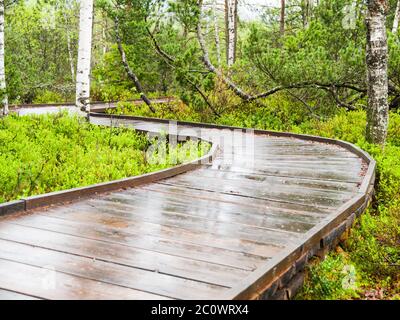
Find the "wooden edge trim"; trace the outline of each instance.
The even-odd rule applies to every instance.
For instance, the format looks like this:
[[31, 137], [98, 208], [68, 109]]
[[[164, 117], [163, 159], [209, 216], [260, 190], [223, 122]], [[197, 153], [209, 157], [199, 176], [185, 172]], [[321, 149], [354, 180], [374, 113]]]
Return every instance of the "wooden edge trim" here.
[[26, 210], [25, 209], [25, 201], [23, 200], [14, 200], [16, 201], [12, 201], [0, 204], [0, 216], [6, 215], [22, 211]]

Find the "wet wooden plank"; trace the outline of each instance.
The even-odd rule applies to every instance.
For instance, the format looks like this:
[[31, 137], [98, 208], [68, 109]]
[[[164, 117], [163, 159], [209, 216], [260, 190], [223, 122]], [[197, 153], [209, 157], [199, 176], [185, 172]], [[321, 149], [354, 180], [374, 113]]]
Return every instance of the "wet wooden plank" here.
[[239, 159], [252, 158], [250, 159], [257, 160], [256, 157], [257, 155], [259, 161], [266, 159], [272, 160], [276, 158], [284, 158], [289, 159], [296, 158], [304, 161], [308, 158], [315, 158], [321, 161], [329, 159], [345, 160], [349, 160], [350, 163], [354, 163], [356, 161], [360, 159], [353, 155], [355, 154], [344, 152], [340, 152], [324, 150], [318, 151], [307, 150], [303, 151], [301, 150], [297, 151], [283, 151], [278, 148], [274, 151], [267, 148], [259, 150], [257, 147], [248, 149], [244, 148], [238, 151], [227, 146], [228, 147], [223, 148], [220, 154], [229, 157], [229, 155], [233, 155]]
[[119, 226], [115, 225], [84, 223], [82, 221], [64, 220], [53, 217], [44, 215], [39, 216], [35, 215], [29, 215], [13, 220], [8, 220], [19, 225], [38, 228], [46, 230], [76, 236], [118, 244], [134, 248], [142, 249], [200, 261], [208, 262], [251, 271], [265, 262], [266, 258], [259, 256], [207, 246], [203, 246], [180, 242], [170, 239], [165, 239], [157, 237], [129, 232], [129, 228], [122, 223]]
[[280, 157], [276, 159], [267, 154], [254, 153], [256, 154], [248, 153], [243, 154], [224, 152], [219, 152], [215, 160], [223, 160], [228, 163], [237, 163], [241, 164], [249, 161], [256, 167], [279, 167], [303, 169], [316, 168], [320, 168], [332, 170], [340, 170], [349, 168], [353, 171], [361, 170], [362, 165], [362, 161], [358, 158], [347, 160], [348, 159], [335, 160], [328, 157], [323, 159], [305, 158]]
[[[237, 224], [247, 226], [252, 226], [269, 230], [284, 231], [298, 233], [304, 233], [311, 229], [314, 224], [310, 223], [305, 223], [272, 216], [264, 216], [253, 214], [250, 209], [248, 212], [231, 211], [227, 211], [220, 207], [219, 210], [210, 206], [210, 207], [191, 206], [185, 205], [177, 205], [168, 201], [165, 201], [154, 206], [151, 210], [151, 214], [170, 214], [177, 215], [183, 218], [192, 218], [231, 224]], [[148, 213], [148, 209], [145, 204], [138, 204], [139, 201], [134, 201], [130, 198], [114, 197], [111, 198], [99, 199], [95, 203], [112, 206], [117, 209]]]
[[69, 275], [52, 270], [50, 265], [46, 268], [36, 267], [11, 261], [0, 259], [0, 287], [4, 289], [18, 292], [23, 294], [30, 295], [44, 299], [68, 300], [73, 299], [93, 299], [97, 300], [112, 299], [123, 299], [162, 300], [166, 299], [165, 297], [105, 283], [82, 278]]
[[[218, 223], [222, 223], [235, 225], [239, 225], [245, 227], [250, 227], [252, 231], [253, 227], [267, 231], [280, 231], [292, 233], [304, 233], [311, 229], [315, 224], [307, 224], [291, 220], [287, 221], [283, 219], [276, 219], [273, 217], [263, 216], [265, 217], [249, 214], [239, 214], [234, 212], [218, 211], [214, 212], [201, 208], [183, 206], [180, 210], [178, 206], [173, 205], [168, 209], [166, 209], [163, 203], [161, 208], [149, 209], [144, 206], [140, 207], [130, 204], [129, 201], [123, 201], [114, 198], [112, 202], [108, 199], [102, 200], [100, 199], [96, 200], [96, 206], [107, 205], [111, 206], [116, 209], [146, 214], [148, 216], [152, 216], [152, 214], [176, 217], [190, 221], [194, 219], [201, 222], [200, 223], [212, 221]], [[232, 226], [231, 230], [236, 229]]]
[[[149, 293], [176, 299], [209, 299], [217, 297], [227, 289], [224, 287], [212, 285], [171, 276], [116, 264], [101, 261], [79, 256], [8, 241], [0, 240], [0, 259], [8, 260], [42, 268], [50, 267], [54, 270], [74, 276], [137, 290], [143, 291], [145, 296]], [[7, 292], [3, 293], [0, 289], [0, 299], [5, 297], [14, 298], [13, 294], [23, 299], [28, 296]]]
[[287, 202], [283, 202], [266, 199], [259, 199], [252, 197], [240, 197], [230, 194], [219, 193], [207, 190], [193, 189], [187, 188], [183, 186], [155, 183], [153, 184], [125, 191], [127, 193], [136, 192], [140, 189], [165, 193], [172, 196], [176, 195], [181, 198], [190, 197], [197, 200], [197, 198], [208, 200], [213, 200], [221, 202], [225, 202], [252, 208], [263, 208], [269, 212], [273, 212], [276, 210], [288, 213], [290, 215], [297, 215], [301, 217], [319, 218], [334, 211], [332, 208], [323, 207], [312, 204], [307, 204]]
[[[325, 162], [339, 163], [348, 161], [351, 163], [359, 162], [361, 158], [349, 158], [337, 156], [325, 156], [316, 154], [312, 155], [305, 155], [307, 154], [299, 155], [271, 155], [259, 153], [251, 150], [240, 153], [235, 152], [232, 156], [229, 150], [224, 150], [219, 152], [218, 156], [215, 158], [218, 160], [223, 159], [224, 157], [228, 160], [234, 157], [240, 158], [242, 156], [246, 156], [250, 159], [255, 159], [256, 161], [259, 156], [260, 160], [265, 161], [280, 162], [278, 161], [287, 162], [296, 162], [303, 163], [310, 162], [308, 163], [316, 162], [317, 164], [321, 164]], [[251, 158], [254, 154], [255, 158]]]
[[32, 296], [19, 293], [13, 291], [5, 290], [0, 288], [0, 301], [9, 300], [40, 300], [37, 298]]
[[312, 157], [306, 157], [302, 158], [298, 156], [272, 156], [267, 153], [263, 153], [253, 150], [241, 152], [231, 152], [231, 150], [223, 150], [218, 153], [217, 159], [223, 159], [230, 162], [234, 161], [241, 162], [250, 161], [256, 165], [270, 165], [268, 166], [277, 165], [283, 167], [308, 168], [310, 166], [336, 169], [341, 169], [347, 166], [351, 168], [361, 168], [362, 162], [361, 158], [342, 158], [320, 157], [316, 158]]
[[109, 205], [96, 199], [91, 199], [87, 205], [81, 204], [75, 208], [84, 211], [88, 211], [102, 212], [114, 216], [126, 217], [137, 220], [155, 223], [162, 225], [177, 226], [186, 229], [199, 231], [206, 230], [210, 233], [268, 244], [277, 245], [286, 245], [299, 238], [302, 234], [282, 230], [261, 228], [257, 226], [231, 223], [209, 220], [177, 213], [158, 211], [154, 208], [150, 207], [145, 210], [138, 211], [126, 206], [120, 205], [118, 209], [115, 204], [110, 203]]
[[[328, 156], [332, 156], [339, 155], [340, 157], [344, 156], [352, 158], [358, 157], [351, 152], [343, 148], [337, 146], [322, 144], [304, 144], [300, 145], [292, 144], [278, 144], [274, 145], [269, 143], [268, 139], [263, 139], [258, 143], [254, 141], [252, 147], [254, 147], [255, 153], [258, 152], [265, 154], [281, 154], [283, 155], [288, 154], [293, 155], [314, 154]], [[232, 150], [239, 153], [249, 147], [244, 144], [242, 145], [232, 145]]]
[[202, 209], [206, 210], [211, 214], [217, 214], [223, 210], [223, 214], [242, 214], [252, 216], [259, 216], [281, 220], [287, 222], [291, 221], [307, 224], [314, 224], [326, 216], [326, 211], [303, 211], [285, 207], [284, 204], [264, 201], [254, 201], [252, 204], [245, 201], [234, 201], [237, 200], [243, 200], [235, 196], [221, 194], [217, 194], [212, 192], [194, 190], [182, 187], [182, 192], [176, 187], [172, 187], [164, 185], [156, 186], [152, 185], [139, 188], [136, 188], [114, 193], [108, 197], [104, 197], [104, 199], [110, 199], [112, 202], [114, 198], [120, 198], [124, 201], [136, 201], [139, 207], [145, 204], [144, 199], [153, 200], [158, 202], [165, 201], [165, 204], [160, 204], [166, 206], [168, 211], [168, 206], [175, 206], [185, 211], [190, 205], [195, 212]]
[[286, 183], [286, 180], [279, 181], [275, 181], [267, 179], [263, 181], [243, 179], [230, 179], [229, 177], [223, 176], [216, 177], [199, 175], [192, 176], [180, 175], [159, 182], [162, 183], [181, 184], [190, 187], [200, 187], [204, 186], [207, 188], [212, 187], [227, 192], [241, 189], [246, 190], [253, 190], [252, 194], [257, 197], [259, 191], [269, 197], [273, 197], [277, 194], [285, 194], [290, 196], [291, 194], [302, 195], [306, 195], [312, 198], [316, 197], [328, 199], [341, 199], [350, 197], [356, 192], [357, 188], [353, 191], [333, 189], [327, 190], [314, 185], [306, 185], [300, 181], [301, 186], [294, 184]]
[[154, 236], [158, 238], [196, 245], [206, 247], [216, 248], [243, 254], [259, 256], [266, 258], [273, 256], [282, 250], [285, 246], [279, 245], [268, 244], [237, 238], [230, 236], [223, 236], [207, 232], [207, 230], [193, 230], [182, 228], [177, 226], [161, 225], [153, 222], [139, 221], [121, 216], [115, 216], [102, 212], [75, 210], [73, 207], [69, 206], [61, 210], [50, 210], [45, 213], [52, 217], [56, 217], [60, 219], [76, 221], [80, 223], [86, 223], [94, 227], [103, 225], [112, 226], [116, 228], [122, 228], [131, 234]]
[[83, 256], [106, 262], [110, 262], [170, 275], [183, 277], [188, 279], [229, 287], [233, 285], [238, 279], [246, 276], [249, 272], [244, 270], [215, 264], [198, 261], [145, 250], [128, 247], [107, 242], [63, 234], [14, 224], [6, 222], [0, 222], [0, 239], [8, 240], [36, 246], [40, 247]]
[[276, 160], [272, 158], [268, 157], [261, 159], [256, 159], [249, 155], [242, 157], [237, 156], [236, 154], [233, 156], [226, 155], [219, 153], [215, 160], [219, 163], [220, 162], [227, 164], [233, 164], [239, 166], [248, 167], [252, 167], [256, 169], [264, 169], [262, 170], [271, 169], [269, 170], [277, 169], [283, 169], [301, 172], [307, 172], [311, 169], [317, 170], [321, 170], [322, 173], [330, 172], [334, 173], [341, 172], [345, 168], [347, 168], [346, 174], [350, 177], [357, 176], [360, 171], [361, 171], [362, 163], [358, 163], [343, 165], [324, 163], [322, 161], [315, 163], [306, 163], [306, 160], [302, 160], [301, 159], [302, 163], [298, 162], [293, 162], [287, 161], [288, 159], [281, 158], [281, 160]]
[[317, 179], [327, 181], [332, 181], [356, 183], [360, 183], [363, 179], [358, 172], [348, 173], [345, 171], [337, 171], [321, 170], [284, 168], [265, 168], [255, 167], [250, 164], [252, 163], [246, 164], [248, 163], [235, 163], [231, 164], [220, 161], [215, 160], [212, 165], [213, 168], [220, 170], [233, 172], [254, 174], [268, 176], [290, 177], [295, 178], [313, 179]]
[[297, 212], [287, 212], [283, 210], [256, 206], [250, 207], [242, 206], [235, 203], [216, 201], [212, 199], [207, 199], [196, 197], [195, 203], [193, 199], [183, 198], [179, 193], [172, 193], [152, 191], [145, 189], [136, 189], [126, 192], [115, 193], [99, 200], [130, 205], [138, 209], [148, 207], [148, 201], [154, 201], [156, 209], [168, 212], [175, 212], [194, 216], [198, 216], [212, 220], [223, 221], [254, 225], [261, 227], [297, 232], [302, 232], [307, 230], [316, 223], [322, 219], [325, 215], [311, 215], [313, 216], [302, 215]]
[[213, 183], [207, 183], [198, 179], [190, 181], [186, 181], [183, 179], [177, 179], [175, 180], [164, 180], [159, 182], [159, 184], [174, 186], [179, 186], [196, 190], [205, 190], [218, 193], [229, 194], [242, 197], [247, 197], [257, 199], [263, 199], [271, 201], [311, 205], [329, 208], [333, 208], [339, 206], [348, 200], [351, 195], [349, 194], [328, 194], [321, 191], [297, 192], [290, 188], [278, 188], [274, 189], [264, 188], [258, 188], [255, 186], [238, 185], [237, 183], [229, 183], [226, 181], [217, 181], [213, 180]]
[[253, 174], [246, 174], [237, 172], [225, 171], [216, 169], [209, 166], [197, 169], [191, 173], [191, 177], [197, 178], [198, 177], [203, 177], [217, 179], [215, 180], [222, 179], [244, 182], [244, 183], [249, 182], [256, 184], [254, 185], [267, 186], [282, 185], [289, 186], [293, 188], [298, 188], [319, 189], [329, 191], [341, 191], [354, 193], [358, 191], [359, 187], [357, 183], [345, 182], [329, 181], [310, 179], [304, 179], [289, 177], [269, 176]]

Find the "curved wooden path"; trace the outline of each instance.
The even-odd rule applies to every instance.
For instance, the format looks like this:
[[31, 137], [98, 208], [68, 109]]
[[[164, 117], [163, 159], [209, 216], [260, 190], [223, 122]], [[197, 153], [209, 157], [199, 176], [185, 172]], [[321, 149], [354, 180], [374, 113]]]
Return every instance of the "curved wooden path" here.
[[[0, 212], [5, 214], [0, 220], [0, 299], [271, 299], [291, 298], [302, 282], [304, 266], [312, 255], [323, 255], [352, 224], [356, 216], [364, 211], [372, 194], [374, 178], [375, 162], [365, 153], [348, 143], [315, 137], [247, 130], [216, 126], [180, 122], [173, 134], [182, 139], [200, 137], [213, 143], [210, 153], [197, 161], [153, 174], [26, 199], [0, 206]], [[122, 125], [149, 132], [166, 131], [172, 129], [165, 120], [91, 114], [91, 122], [100, 125]]]

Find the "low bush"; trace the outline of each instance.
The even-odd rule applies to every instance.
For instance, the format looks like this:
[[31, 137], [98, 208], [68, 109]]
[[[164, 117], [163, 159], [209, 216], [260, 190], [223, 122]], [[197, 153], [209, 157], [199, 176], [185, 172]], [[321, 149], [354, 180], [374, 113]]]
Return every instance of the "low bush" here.
[[11, 115], [0, 119], [0, 203], [26, 196], [83, 186], [145, 173], [166, 168], [177, 163], [181, 163], [197, 157], [206, 152], [209, 147], [207, 143], [188, 142], [184, 144], [178, 144], [176, 149], [171, 149], [166, 146], [162, 152], [155, 152], [150, 155], [146, 151], [152, 142], [144, 135], [127, 128], [104, 128], [87, 123], [84, 119], [62, 113], [55, 115], [29, 116], [22, 117]]

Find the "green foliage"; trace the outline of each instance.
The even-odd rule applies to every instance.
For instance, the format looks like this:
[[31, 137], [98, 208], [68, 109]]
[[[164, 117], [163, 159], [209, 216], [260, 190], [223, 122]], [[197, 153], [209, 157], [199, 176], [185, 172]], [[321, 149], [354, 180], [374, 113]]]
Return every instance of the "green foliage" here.
[[181, 102], [171, 102], [163, 104], [155, 104], [154, 107], [156, 111], [155, 113], [151, 112], [147, 105], [143, 104], [136, 104], [129, 102], [119, 102], [117, 109], [110, 109], [107, 111], [111, 114], [125, 114], [148, 117], [153, 117], [174, 120], [191, 121], [195, 121], [199, 122], [202, 118], [201, 115], [195, 112], [190, 108], [186, 105]]
[[357, 280], [357, 274], [355, 271], [354, 265], [350, 264], [344, 254], [329, 255], [325, 260], [321, 262], [317, 260], [315, 261], [307, 267], [307, 276], [306, 283], [301, 292], [295, 299], [310, 299], [327, 300], [348, 299], [358, 297], [357, 290], [358, 285]]
[[77, 5], [70, 9], [66, 7], [65, 1], [59, 1], [56, 5], [43, 1], [19, 1], [12, 6], [7, 7], [5, 21], [6, 54], [5, 58], [7, 83], [10, 102], [23, 102], [30, 103], [35, 100], [37, 93], [40, 97], [43, 92], [48, 90], [56, 92], [64, 98], [60, 100], [72, 99], [74, 91], [74, 85], [70, 69], [67, 42], [67, 35], [69, 35], [73, 60], [76, 55], [77, 23]]
[[38, 104], [54, 103], [65, 102], [65, 99], [60, 93], [48, 90], [44, 90], [44, 91], [37, 92], [36, 96], [33, 100], [33, 103]]
[[13, 115], [0, 119], [0, 203], [21, 197], [77, 187], [145, 173], [165, 168], [197, 157], [208, 149], [208, 144], [190, 142], [170, 150], [167, 146], [165, 159], [163, 154], [154, 153], [150, 158], [146, 151], [150, 144], [144, 135], [136, 133], [130, 129], [118, 128], [101, 128], [97, 126], [88, 124], [85, 120], [60, 113], [56, 115], [18, 117]]

